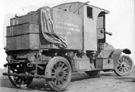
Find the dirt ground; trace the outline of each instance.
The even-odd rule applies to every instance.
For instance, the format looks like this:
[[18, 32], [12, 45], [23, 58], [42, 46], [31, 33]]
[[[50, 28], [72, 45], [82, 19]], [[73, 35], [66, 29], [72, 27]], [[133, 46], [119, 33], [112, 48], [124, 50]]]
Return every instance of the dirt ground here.
[[[121, 77], [116, 75], [115, 73], [111, 72], [105, 72], [107, 73], [102, 72], [97, 76], [91, 77], [84, 73], [74, 74], [73, 74], [71, 83], [70, 84], [64, 92], [135, 92], [135, 72], [134, 70], [130, 76]], [[2, 76], [0, 77], [1, 83], [0, 88], [0, 92], [55, 92], [53, 91], [52, 91], [44, 87], [44, 80], [42, 79], [34, 79], [34, 80], [30, 86], [28, 87], [30, 88], [22, 89], [18, 89], [16, 88], [11, 84], [6, 76]]]

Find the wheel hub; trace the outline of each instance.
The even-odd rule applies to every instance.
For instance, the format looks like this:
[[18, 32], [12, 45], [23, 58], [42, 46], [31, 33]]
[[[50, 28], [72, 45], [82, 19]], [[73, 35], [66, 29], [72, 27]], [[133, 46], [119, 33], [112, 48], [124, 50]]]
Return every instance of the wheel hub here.
[[123, 67], [127, 67], [127, 64], [124, 62], [122, 62], [121, 66]]
[[63, 72], [60, 72], [59, 75], [59, 77], [62, 77], [63, 76]]
[[59, 69], [56, 70], [56, 77], [59, 81], [60, 80], [62, 79], [64, 75], [64, 71], [61, 71], [63, 70], [59, 68]]
[[122, 67], [125, 67], [125, 64], [122, 64]]

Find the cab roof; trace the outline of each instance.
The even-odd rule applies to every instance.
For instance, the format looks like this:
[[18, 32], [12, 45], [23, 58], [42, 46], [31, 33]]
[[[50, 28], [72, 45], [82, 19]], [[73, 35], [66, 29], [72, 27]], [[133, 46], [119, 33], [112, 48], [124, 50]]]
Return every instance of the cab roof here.
[[[81, 2], [77, 1], [79, 2], [69, 2], [60, 4], [53, 7], [54, 8], [61, 6], [68, 5], [81, 4], [85, 3], [86, 2]], [[85, 4], [87, 5], [94, 8], [97, 8], [103, 11], [107, 14], [109, 13], [109, 11], [99, 7], [93, 5]]]

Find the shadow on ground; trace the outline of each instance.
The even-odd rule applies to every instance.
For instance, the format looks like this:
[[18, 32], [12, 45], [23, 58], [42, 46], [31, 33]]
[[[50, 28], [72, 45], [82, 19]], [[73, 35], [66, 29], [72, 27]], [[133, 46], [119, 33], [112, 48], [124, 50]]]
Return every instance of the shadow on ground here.
[[[21, 90], [36, 90], [43, 91], [54, 92], [46, 85], [45, 84], [45, 80], [43, 79], [34, 79], [33, 81], [29, 86], [29, 88], [23, 89]], [[102, 77], [107, 76], [117, 76], [115, 74], [111, 73], [102, 73], [96, 76], [90, 76], [85, 73], [76, 73], [74, 74], [73, 74], [71, 82], [79, 81], [83, 80], [92, 79], [92, 80], [96, 78], [100, 78], [102, 75]], [[0, 77], [1, 83], [0, 87], [4, 87], [17, 89], [9, 82], [11, 81], [9, 81], [7, 76], [2, 76]]]
[[[18, 89], [20, 90], [28, 90], [26, 91], [30, 90], [28, 91], [36, 90], [41, 91], [45, 91], [48, 92], [46, 91], [50, 92], [54, 92], [54, 91], [50, 89], [50, 88], [46, 86], [43, 79], [34, 79], [32, 83], [30, 84], [28, 88]], [[4, 87], [9, 88], [17, 89], [17, 88], [12, 85], [8, 79], [8, 77], [3, 76], [1, 77], [1, 81], [0, 85], [1, 83], [0, 87]]]
[[[130, 76], [126, 76], [124, 77], [118, 76], [113, 72], [101, 72], [99, 75], [95, 76], [90, 76], [85, 73], [77, 73], [73, 74], [72, 79], [71, 83], [72, 82], [84, 80], [90, 79], [91, 81], [95, 79], [95, 78], [100, 79], [101, 77], [104, 78], [112, 78], [117, 80], [121, 80], [127, 82], [135, 82], [135, 67], [134, 70]], [[33, 81], [29, 86], [29, 88], [23, 89], [22, 90], [28, 90], [32, 91], [32, 90], [36, 91], [34, 90], [41, 91], [55, 92], [53, 91], [46, 85], [45, 84], [45, 80], [43, 79], [34, 79]], [[11, 88], [16, 89], [9, 81], [7, 76], [0, 76], [0, 87]], [[18, 89], [20, 90], [22, 89]]]

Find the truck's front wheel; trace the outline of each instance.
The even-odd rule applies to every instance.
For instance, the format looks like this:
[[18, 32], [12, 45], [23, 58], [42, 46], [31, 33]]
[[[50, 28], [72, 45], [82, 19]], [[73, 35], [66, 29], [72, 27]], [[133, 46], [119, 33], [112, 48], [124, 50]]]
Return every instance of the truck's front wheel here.
[[65, 89], [67, 87], [71, 80], [71, 67], [68, 61], [63, 57], [58, 56], [53, 58], [49, 61], [49, 62], [46, 67], [45, 75], [49, 77], [49, 76], [53, 76], [57, 77], [51, 80], [47, 80], [47, 82], [52, 89], [56, 91], [60, 91]]
[[132, 71], [133, 67], [133, 62], [130, 58], [130, 57], [123, 55], [121, 56], [120, 56], [117, 66], [116, 65], [114, 72], [115, 70], [115, 73], [119, 76], [125, 76], [129, 75]]

